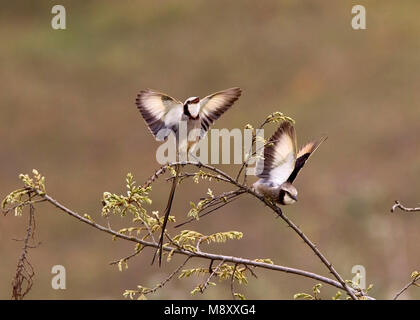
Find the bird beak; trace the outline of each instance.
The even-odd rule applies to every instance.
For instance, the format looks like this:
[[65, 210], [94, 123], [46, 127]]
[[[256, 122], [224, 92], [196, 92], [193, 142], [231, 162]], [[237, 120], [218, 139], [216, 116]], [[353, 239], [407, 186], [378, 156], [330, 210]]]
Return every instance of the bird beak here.
[[297, 196], [295, 196], [291, 194], [290, 195], [290, 196], [293, 200], [298, 201], [298, 200]]

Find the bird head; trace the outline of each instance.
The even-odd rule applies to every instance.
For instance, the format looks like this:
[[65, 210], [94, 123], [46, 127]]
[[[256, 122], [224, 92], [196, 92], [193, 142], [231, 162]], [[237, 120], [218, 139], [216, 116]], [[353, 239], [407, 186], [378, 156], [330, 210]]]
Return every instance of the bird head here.
[[187, 99], [186, 100], [184, 104], [184, 113], [194, 119], [197, 119], [200, 109], [200, 101], [199, 97], [191, 97]]
[[298, 194], [297, 190], [291, 183], [287, 182], [285, 182], [280, 186], [279, 201], [279, 202], [284, 204], [287, 205], [297, 202], [298, 198], [297, 199]]

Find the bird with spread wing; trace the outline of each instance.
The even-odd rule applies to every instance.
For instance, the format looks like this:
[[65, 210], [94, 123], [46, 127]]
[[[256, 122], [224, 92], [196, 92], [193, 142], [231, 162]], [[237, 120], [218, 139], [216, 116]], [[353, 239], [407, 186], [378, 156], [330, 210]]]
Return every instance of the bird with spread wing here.
[[290, 121], [283, 121], [273, 135], [268, 141], [264, 149], [263, 159], [259, 159], [257, 163], [257, 175], [260, 179], [253, 184], [253, 189], [259, 194], [265, 196], [282, 205], [288, 205], [296, 202], [298, 194], [297, 189], [292, 184], [305, 163], [311, 155], [327, 137], [325, 136], [317, 140], [310, 142], [305, 145], [297, 152], [296, 134], [294, 127]]
[[[149, 89], [141, 91], [137, 94], [136, 104], [150, 131], [158, 141], [163, 141], [173, 132], [176, 139], [178, 157], [181, 153], [187, 155], [192, 148], [198, 141], [205, 136], [210, 127], [222, 114], [228, 110], [241, 95], [241, 89], [236, 87], [211, 94], [202, 99], [198, 97], [190, 97], [183, 103], [165, 94]], [[154, 262], [157, 252], [159, 252], [159, 266], [161, 265], [162, 249], [165, 230], [171, 208], [180, 171], [180, 167], [178, 164], [175, 168], [175, 175], [172, 181], [172, 185], [167, 205], [164, 212], [164, 219], [158, 248], [155, 253], [152, 263]], [[193, 130], [199, 130], [197, 138], [192, 141], [188, 138]], [[182, 134], [180, 127], [182, 123], [186, 125], [186, 134]]]
[[[327, 137], [325, 136], [317, 140], [309, 142], [305, 145], [297, 152], [295, 130], [290, 121], [283, 121], [273, 135], [265, 144], [263, 151], [263, 157], [257, 161], [256, 174], [259, 179], [253, 184], [251, 189], [258, 194], [268, 198], [277, 203], [283, 205], [292, 204], [296, 202], [298, 193], [296, 188], [292, 184], [310, 156]], [[241, 195], [247, 191], [241, 189], [240, 192], [234, 192], [229, 195], [229, 200], [224, 200], [222, 205], [199, 214], [200, 219], [201, 218], [213, 212], [217, 209], [236, 199]], [[197, 219], [192, 218], [175, 226], [176, 228], [192, 222]]]

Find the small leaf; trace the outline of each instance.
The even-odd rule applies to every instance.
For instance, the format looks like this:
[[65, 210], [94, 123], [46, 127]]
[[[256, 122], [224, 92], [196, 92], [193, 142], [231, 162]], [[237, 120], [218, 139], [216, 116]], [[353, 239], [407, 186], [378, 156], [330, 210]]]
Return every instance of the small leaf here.
[[299, 298], [314, 300], [314, 297], [312, 295], [305, 293], [298, 293], [294, 295], [294, 299], [296, 300], [297, 299], [301, 299]]
[[238, 298], [240, 300], [246, 300], [246, 299], [244, 295], [240, 293], [234, 293], [234, 296]]

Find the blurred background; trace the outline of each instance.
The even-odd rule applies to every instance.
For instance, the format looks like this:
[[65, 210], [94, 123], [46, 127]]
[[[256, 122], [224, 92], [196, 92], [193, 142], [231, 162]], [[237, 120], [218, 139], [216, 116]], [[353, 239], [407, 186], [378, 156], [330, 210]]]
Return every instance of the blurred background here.
[[[18, 175], [36, 168], [47, 178], [47, 192], [65, 205], [81, 213], [88, 213], [98, 222], [107, 223], [100, 216], [102, 192], [125, 193], [125, 175], [131, 171], [139, 183], [143, 183], [159, 166], [155, 159], [155, 151], [159, 144], [152, 138], [134, 104], [137, 91], [146, 88], [158, 89], [181, 100], [194, 95], [201, 96], [233, 86], [241, 86], [243, 95], [233, 108], [215, 124], [214, 128], [242, 128], [248, 123], [257, 125], [271, 112], [280, 111], [294, 118], [300, 144], [326, 133], [329, 138], [312, 158], [296, 181], [300, 194], [299, 202], [284, 211], [315, 242], [344, 278], [351, 279], [353, 265], [364, 265], [368, 284], [374, 284], [371, 295], [389, 299], [409, 281], [411, 272], [420, 268], [420, 214], [398, 212], [391, 215], [390, 208], [396, 199], [409, 206], [417, 206], [420, 200], [419, 84], [420, 58], [420, 1], [372, 1], [220, 1], [125, 1], [89, 1], [83, 2], [59, 1], [67, 10], [67, 30], [56, 31], [51, 28], [53, 2], [3, 2], [0, 17], [1, 48], [0, 53], [0, 137], [0, 197], [21, 186]], [[122, 241], [111, 242], [111, 237], [87, 226], [46, 204], [37, 205], [36, 238], [43, 243], [28, 254], [36, 273], [34, 286], [27, 299], [122, 299], [124, 289], [135, 289], [138, 284], [149, 287], [164, 279], [183, 259], [175, 258], [161, 268], [149, 265], [154, 251], [149, 248], [130, 262], [128, 270], [120, 272], [108, 263], [132, 253], [133, 245]], [[207, 234], [235, 229], [244, 232], [244, 239], [207, 248], [213, 252], [250, 258], [270, 258], [277, 264], [303, 269], [329, 276], [326, 269], [296, 234], [259, 202], [246, 196], [188, 227]], [[257, 270], [258, 279], [250, 278], [249, 285], [235, 288], [249, 299], [292, 299], [296, 292], [310, 292], [316, 281], [282, 273]], [[0, 218], [0, 299], [10, 299], [11, 285], [22, 244], [11, 239], [24, 237], [28, 215], [18, 218], [11, 214]], [[191, 296], [189, 291], [206, 279], [194, 277], [185, 281], [175, 279], [149, 298], [176, 299], [231, 299], [229, 283], [208, 288], [204, 295]], [[194, 184], [191, 180], [178, 187], [172, 212], [180, 222], [186, 218], [190, 200], [197, 202], [210, 186], [215, 192], [227, 190], [223, 185]], [[171, 185], [163, 179], [154, 185], [151, 209], [163, 211]], [[366, 5], [367, 30], [356, 31], [351, 28], [351, 7], [356, 4]], [[62, 264], [67, 270], [67, 290], [52, 290], [51, 267]], [[112, 218], [113, 226], [131, 226], [131, 218]], [[420, 299], [420, 290], [411, 287], [402, 298]], [[324, 285], [321, 296], [328, 299], [338, 290]], [[238, 165], [218, 166], [231, 174], [239, 169]]]

